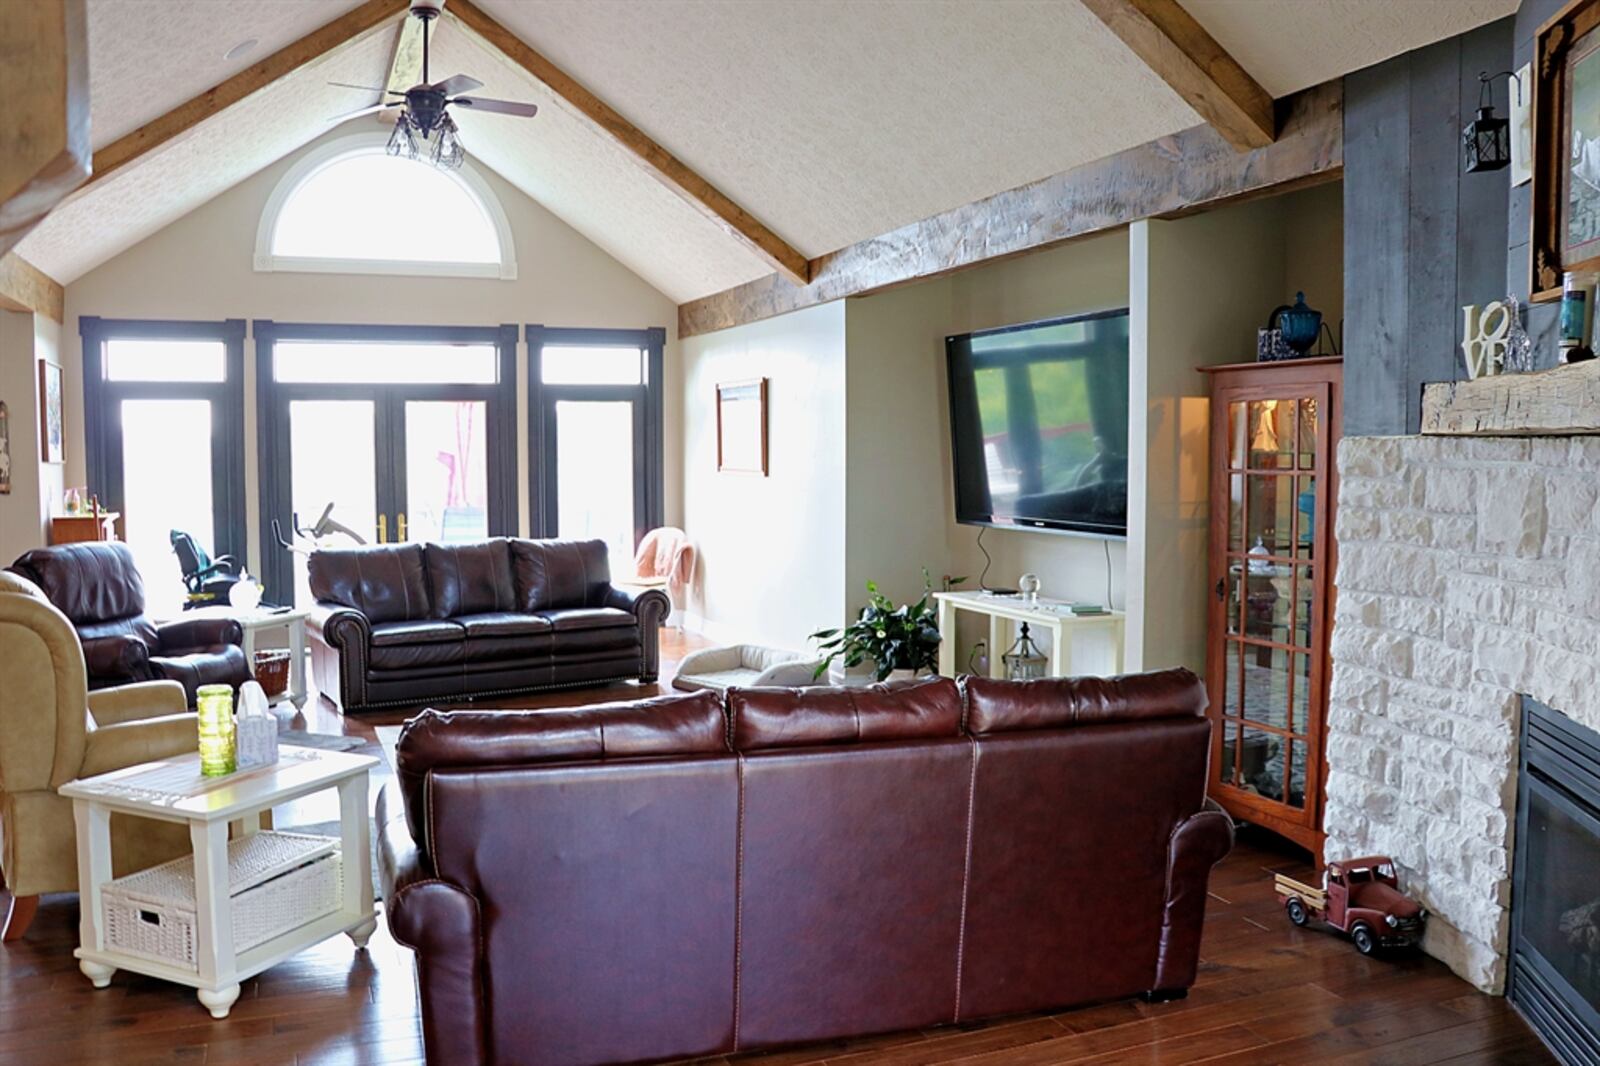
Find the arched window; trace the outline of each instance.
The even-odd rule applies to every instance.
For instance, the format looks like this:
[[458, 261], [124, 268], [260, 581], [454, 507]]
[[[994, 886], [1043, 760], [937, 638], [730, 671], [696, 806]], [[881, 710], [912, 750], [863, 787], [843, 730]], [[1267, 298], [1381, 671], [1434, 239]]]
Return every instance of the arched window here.
[[455, 170], [441, 170], [428, 163], [386, 154], [387, 133], [363, 133], [334, 141], [304, 156], [280, 179], [263, 212], [257, 236], [255, 267], [261, 271], [282, 271], [516, 278], [515, 255], [508, 222], [496, 198], [470, 162]]

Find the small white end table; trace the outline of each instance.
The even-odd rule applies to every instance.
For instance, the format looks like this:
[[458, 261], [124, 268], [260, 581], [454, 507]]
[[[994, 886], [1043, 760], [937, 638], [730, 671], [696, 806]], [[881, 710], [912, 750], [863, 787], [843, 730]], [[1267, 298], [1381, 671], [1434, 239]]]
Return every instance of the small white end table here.
[[222, 618], [236, 620], [243, 629], [242, 649], [253, 671], [257, 634], [277, 629], [285, 629], [291, 654], [288, 690], [272, 699], [273, 704], [288, 698], [297, 708], [306, 700], [307, 690], [305, 667], [307, 650], [306, 622], [309, 612], [301, 607], [275, 611], [262, 608], [243, 610], [221, 605], [194, 609], [183, 614], [181, 618]]
[[[197, 753], [177, 756], [67, 783], [58, 791], [73, 800], [80, 888], [80, 969], [97, 988], [105, 988], [118, 968], [194, 987], [199, 1000], [216, 1019], [225, 1018], [240, 993], [240, 982], [325, 939], [345, 932], [360, 949], [375, 930], [368, 806], [368, 770], [378, 762], [369, 756], [282, 745], [278, 764], [218, 778], [202, 777]], [[340, 908], [241, 953], [234, 952], [228, 861], [229, 823], [235, 821], [241, 834], [259, 831], [261, 811], [329, 787], [339, 790], [343, 895]], [[102, 924], [101, 887], [113, 879], [109, 819], [113, 812], [188, 824], [194, 854], [197, 970], [123, 954], [107, 947]]]
[[1113, 646], [1113, 674], [1120, 674], [1124, 668], [1125, 644], [1125, 613], [1118, 610], [1092, 615], [1074, 615], [1066, 602], [1041, 599], [1029, 604], [1017, 595], [998, 595], [975, 591], [950, 591], [933, 593], [938, 605], [938, 626], [942, 637], [939, 650], [939, 674], [948, 677], [956, 677], [956, 613], [963, 611], [986, 616], [989, 623], [989, 664], [991, 678], [1005, 678], [1005, 668], [1002, 657], [1012, 643], [1010, 623], [1027, 623], [1031, 628], [1046, 630], [1049, 635], [1050, 676], [1070, 676], [1072, 669], [1072, 637], [1077, 632], [1099, 630], [1109, 633]]

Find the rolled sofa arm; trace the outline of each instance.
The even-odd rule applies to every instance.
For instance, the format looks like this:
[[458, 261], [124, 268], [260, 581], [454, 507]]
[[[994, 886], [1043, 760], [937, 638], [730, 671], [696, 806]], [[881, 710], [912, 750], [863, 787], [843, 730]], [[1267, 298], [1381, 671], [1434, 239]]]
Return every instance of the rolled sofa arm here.
[[149, 648], [144, 642], [130, 635], [120, 634], [109, 636], [84, 639], [81, 644], [87, 673], [91, 684], [122, 683], [148, 680], [151, 675], [149, 664]]
[[176, 620], [156, 625], [156, 633], [162, 655], [180, 655], [196, 649], [211, 648], [220, 645], [243, 645], [243, 630], [239, 622], [231, 618], [195, 618]]
[[1228, 854], [1233, 844], [1234, 832], [1232, 819], [1209, 797], [1202, 810], [1186, 818], [1175, 827], [1169, 842], [1166, 899], [1154, 991], [1175, 991], [1187, 989], [1196, 978], [1209, 875], [1213, 866]]
[[659, 673], [659, 630], [671, 613], [672, 603], [666, 593], [658, 588], [644, 589], [635, 595], [613, 586], [609, 588], [602, 605], [632, 612], [638, 620], [641, 651], [639, 680], [646, 683], [655, 681]]
[[370, 644], [371, 628], [369, 621], [363, 613], [343, 605], [319, 600], [309, 611], [307, 617], [307, 626], [311, 633], [320, 636], [328, 645], [350, 651], [356, 647], [364, 649]]
[[480, 953], [482, 921], [478, 900], [462, 889], [444, 880], [427, 879], [407, 884], [385, 903], [389, 927], [396, 940], [416, 951], [426, 1060], [456, 1066], [489, 1066], [484, 1008], [483, 963]]

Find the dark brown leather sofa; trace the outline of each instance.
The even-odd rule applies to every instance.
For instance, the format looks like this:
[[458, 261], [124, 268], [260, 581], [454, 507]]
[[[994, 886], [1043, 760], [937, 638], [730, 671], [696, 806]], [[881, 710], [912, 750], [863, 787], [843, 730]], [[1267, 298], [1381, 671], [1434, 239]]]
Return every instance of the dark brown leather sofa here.
[[670, 697], [570, 711], [424, 713], [408, 722], [398, 744], [398, 781], [379, 797], [380, 865], [390, 930], [417, 954], [427, 1059], [442, 1065], [607, 1063], [713, 1055], [851, 1035], [925, 1027], [1135, 995], [1179, 997], [1195, 979], [1209, 869], [1232, 847], [1231, 821], [1204, 798], [1210, 734], [1201, 682], [1186, 670], [1120, 678], [1014, 682], [942, 679], [869, 689], [753, 689]]
[[195, 704], [198, 687], [208, 684], [239, 685], [253, 676], [242, 648], [242, 630], [237, 620], [193, 617], [155, 624], [145, 614], [144, 584], [127, 545], [116, 542], [85, 542], [34, 549], [23, 554], [8, 569], [37, 585], [49, 601], [68, 618], [80, 636], [90, 690], [150, 680], [175, 680], [183, 684], [190, 707]]
[[672, 608], [666, 594], [652, 589], [635, 596], [611, 586], [605, 542], [497, 538], [468, 544], [411, 544], [317, 551], [309, 557], [310, 588], [317, 601], [307, 621], [316, 687], [348, 712], [442, 700], [492, 696], [629, 679], [654, 681], [658, 670], [658, 630]]

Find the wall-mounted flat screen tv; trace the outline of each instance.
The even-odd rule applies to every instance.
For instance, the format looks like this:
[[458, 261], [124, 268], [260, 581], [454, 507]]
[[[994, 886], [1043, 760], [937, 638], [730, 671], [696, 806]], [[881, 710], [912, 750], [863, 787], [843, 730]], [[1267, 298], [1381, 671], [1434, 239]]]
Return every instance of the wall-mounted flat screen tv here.
[[1127, 517], [1129, 378], [1129, 316], [1126, 309], [946, 337], [956, 516], [961, 523], [1116, 536], [1126, 536]]

